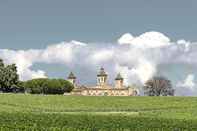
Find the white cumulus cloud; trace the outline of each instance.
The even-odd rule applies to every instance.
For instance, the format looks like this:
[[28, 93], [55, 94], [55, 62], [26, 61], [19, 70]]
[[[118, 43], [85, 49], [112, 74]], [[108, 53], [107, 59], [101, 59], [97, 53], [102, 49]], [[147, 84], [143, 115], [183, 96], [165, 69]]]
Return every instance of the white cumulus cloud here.
[[197, 89], [195, 81], [195, 75], [193, 74], [188, 74], [184, 81], [179, 81], [176, 86], [178, 90], [178, 94], [181, 95], [197, 95], [196, 92], [197, 94]]
[[46, 78], [47, 76], [45, 71], [39, 70], [36, 71], [31, 69], [32, 65], [36, 63], [62, 63], [67, 64], [72, 62], [74, 58], [73, 58], [75, 54], [80, 51], [79, 47], [85, 46], [85, 44], [77, 41], [73, 41], [69, 42], [62, 42], [58, 44], [50, 45], [45, 49], [40, 49], [20, 50], [16, 50], [0, 49], [0, 57], [4, 59], [4, 60], [7, 64], [14, 63], [16, 64], [19, 76], [21, 80], [26, 80], [34, 78]]
[[109, 61], [107, 60], [113, 59], [114, 53], [114, 51], [112, 50], [103, 49], [99, 51], [98, 50], [93, 53], [91, 57], [92, 57], [92, 61], [96, 62], [94, 63]]
[[127, 33], [123, 35], [118, 39], [118, 43], [121, 44], [129, 44], [136, 47], [145, 48], [154, 48], [170, 45], [170, 39], [168, 37], [161, 33], [152, 31], [153, 32], [147, 32], [139, 36], [135, 37], [134, 38], [131, 34]]
[[195, 76], [193, 74], [189, 74], [183, 82], [179, 82], [177, 85], [177, 86], [189, 88], [189, 89], [193, 90], [196, 85], [194, 82], [194, 80]]
[[132, 42], [134, 38], [130, 33], [125, 33], [125, 34], [121, 36], [118, 40], [118, 43], [121, 44], [128, 44], [132, 43]]
[[[91, 80], [93, 81], [95, 73], [99, 66], [103, 66], [108, 71], [110, 75], [109, 80], [113, 81], [117, 73], [119, 72], [124, 76], [126, 85], [133, 84], [138, 84], [143, 85], [144, 82], [165, 69], [165, 70], [169, 70], [172, 65], [176, 65], [178, 70], [179, 65], [192, 66], [197, 66], [197, 43], [188, 41], [182, 39], [175, 42], [170, 41], [170, 38], [161, 33], [157, 32], [147, 32], [138, 36], [134, 36], [129, 33], [124, 34], [119, 38], [117, 43], [86, 43], [74, 40], [67, 42], [62, 42], [55, 44], [50, 45], [43, 49], [15, 50], [4, 49], [0, 49], [0, 58], [4, 59], [5, 62], [9, 64], [12, 63], [16, 63], [18, 70], [19, 75], [21, 80], [26, 80], [34, 78], [43, 78], [47, 77], [47, 72], [44, 70], [36, 69], [32, 69], [33, 65], [41, 63], [50, 64], [63, 64], [71, 68], [76, 71], [81, 72], [86, 72], [91, 75], [83, 76], [78, 76], [78, 78], [84, 78], [84, 80]], [[180, 82], [175, 86], [177, 94], [188, 95], [197, 95], [196, 85], [194, 81], [194, 76], [188, 75], [184, 82], [180, 83], [181, 80], [176, 81], [176, 74], [172, 72], [167, 72], [164, 75], [168, 76], [169, 74], [174, 77], [173, 82], [174, 83]], [[183, 93], [179, 92], [183, 90], [182, 86], [186, 87]], [[179, 72], [184, 72], [184, 66], [183, 69], [179, 69]], [[197, 73], [193, 70], [194, 74]], [[162, 66], [164, 68], [158, 68]]]

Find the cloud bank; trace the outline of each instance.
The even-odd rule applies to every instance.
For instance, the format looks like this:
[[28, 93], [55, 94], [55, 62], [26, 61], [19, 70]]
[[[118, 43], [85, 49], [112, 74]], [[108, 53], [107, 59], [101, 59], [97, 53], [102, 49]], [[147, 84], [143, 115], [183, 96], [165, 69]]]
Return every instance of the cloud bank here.
[[[34, 78], [38, 78], [47, 77], [47, 73], [43, 70], [38, 69], [34, 70], [31, 69], [33, 65], [38, 63], [55, 64], [63, 64], [70, 67], [74, 69], [82, 69], [90, 73], [95, 73], [96, 67], [100, 66], [104, 66], [109, 72], [114, 77], [118, 72], [122, 73], [122, 74], [125, 79], [125, 85], [134, 84], [141, 85], [150, 78], [154, 75], [160, 74], [172, 78], [173, 83], [176, 90], [176, 95], [197, 95], [197, 88], [195, 82], [195, 76], [196, 72], [192, 69], [189, 73], [187, 71], [183, 72], [190, 66], [196, 66], [197, 64], [197, 44], [196, 42], [192, 42], [182, 39], [175, 42], [171, 41], [169, 37], [159, 32], [152, 31], [144, 33], [138, 36], [134, 36], [129, 33], [123, 34], [117, 41], [117, 43], [85, 43], [73, 40], [69, 42], [63, 42], [51, 45], [43, 49], [16, 50], [0, 49], [0, 57], [3, 58], [6, 63], [16, 63], [18, 70], [19, 75], [21, 80], [26, 80]], [[178, 71], [183, 73], [184, 77], [177, 79], [176, 71], [169, 71], [174, 64], [176, 66]], [[184, 65], [184, 67], [178, 68], [180, 65]], [[77, 77], [83, 77], [82, 75]]]

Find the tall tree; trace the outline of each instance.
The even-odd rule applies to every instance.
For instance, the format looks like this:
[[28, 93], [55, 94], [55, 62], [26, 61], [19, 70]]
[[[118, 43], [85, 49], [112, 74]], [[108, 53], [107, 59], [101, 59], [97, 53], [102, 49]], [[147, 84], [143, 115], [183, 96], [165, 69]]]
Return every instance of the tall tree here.
[[0, 59], [0, 87], [1, 91], [6, 92], [12, 92], [14, 86], [15, 87], [16, 87], [18, 83], [19, 79], [17, 72], [17, 68], [15, 64], [13, 64], [5, 66], [2, 59]]
[[157, 77], [158, 76], [154, 77], [153, 78], [148, 80], [145, 84], [143, 88], [144, 88], [144, 94], [150, 96], [173, 96], [174, 94], [174, 89], [172, 87], [171, 81], [167, 79], [164, 77], [159, 77], [161, 76]]
[[4, 65], [4, 64], [2, 59], [0, 59], [0, 68], [5, 66]]
[[4, 60], [0, 59], [0, 90], [2, 90], [2, 89], [4, 85], [3, 86], [4, 82], [3, 83], [4, 80], [4, 74], [5, 70], [3, 61]]

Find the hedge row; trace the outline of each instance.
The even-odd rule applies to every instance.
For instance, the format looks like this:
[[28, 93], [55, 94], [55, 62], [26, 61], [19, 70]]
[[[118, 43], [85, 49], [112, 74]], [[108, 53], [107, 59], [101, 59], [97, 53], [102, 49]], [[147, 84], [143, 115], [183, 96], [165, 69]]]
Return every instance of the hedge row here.
[[23, 83], [24, 89], [25, 87], [26, 92], [33, 94], [62, 94], [66, 92], [69, 92], [74, 88], [73, 83], [72, 85], [69, 81], [62, 79], [51, 79], [45, 78], [41, 78], [39, 79], [35, 79], [29, 80]]

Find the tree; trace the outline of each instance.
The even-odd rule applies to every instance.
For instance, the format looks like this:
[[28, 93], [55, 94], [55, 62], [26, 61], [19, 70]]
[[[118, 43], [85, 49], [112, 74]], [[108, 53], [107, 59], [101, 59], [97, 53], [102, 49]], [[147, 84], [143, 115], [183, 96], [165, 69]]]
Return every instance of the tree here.
[[37, 78], [39, 79], [35, 79], [29, 80], [25, 82], [24, 81], [24, 86], [27, 92], [33, 94], [42, 94], [43, 93], [44, 85], [45, 84], [47, 79], [45, 78]]
[[20, 81], [16, 84], [18, 85], [13, 86], [12, 91], [14, 93], [24, 93], [25, 92], [25, 88], [24, 81]]
[[15, 64], [8, 65], [4, 65], [3, 61], [4, 60], [0, 59], [0, 90], [3, 92], [12, 92], [14, 86], [15, 88], [18, 83], [19, 79], [17, 72], [17, 68]]
[[65, 92], [69, 92], [73, 89], [73, 85], [69, 82], [63, 79], [47, 79], [46, 83], [44, 85], [44, 94], [64, 94]]
[[4, 64], [2, 59], [0, 59], [0, 67], [4, 67]]
[[164, 77], [156, 77], [158, 76], [154, 77], [153, 78], [148, 80], [145, 84], [143, 88], [144, 88], [144, 94], [150, 96], [173, 96], [174, 94], [174, 89], [172, 87], [171, 81], [167, 79]]
[[1, 90], [3, 86], [4, 74], [5, 70], [4, 72], [4, 64], [2, 59], [0, 59], [0, 88]]
[[58, 79], [58, 80], [61, 84], [63, 88], [63, 91], [66, 92], [71, 92], [73, 90], [74, 86], [73, 84], [66, 80], [62, 79]]
[[39, 79], [34, 79], [26, 81], [24, 85], [25, 85], [26, 90], [30, 93], [35, 94], [64, 94], [65, 92], [69, 92], [74, 88], [73, 84], [66, 80], [62, 79], [51, 79], [45, 78], [41, 78]]

